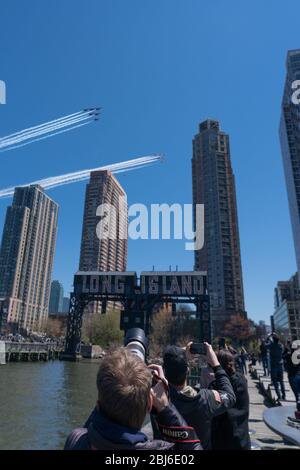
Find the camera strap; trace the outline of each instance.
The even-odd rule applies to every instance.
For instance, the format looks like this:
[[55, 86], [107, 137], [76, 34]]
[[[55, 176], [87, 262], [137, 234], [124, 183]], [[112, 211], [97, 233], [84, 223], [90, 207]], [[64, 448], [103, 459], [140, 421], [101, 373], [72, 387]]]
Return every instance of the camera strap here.
[[195, 443], [200, 441], [193, 427], [187, 426], [168, 426], [157, 423], [162, 437], [167, 441], [176, 443], [180, 442], [185, 443]]

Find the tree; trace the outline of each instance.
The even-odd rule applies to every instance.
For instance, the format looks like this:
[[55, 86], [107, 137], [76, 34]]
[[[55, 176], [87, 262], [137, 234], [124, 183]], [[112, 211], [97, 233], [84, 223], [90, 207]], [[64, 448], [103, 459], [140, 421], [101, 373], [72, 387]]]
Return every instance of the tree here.
[[66, 326], [61, 323], [63, 322], [58, 319], [54, 318], [48, 318], [47, 321], [45, 329], [45, 333], [50, 337], [59, 337], [65, 335], [66, 331]]
[[151, 322], [150, 347], [150, 355], [153, 357], [161, 357], [162, 352], [166, 345], [170, 344], [172, 335], [172, 318], [171, 313], [163, 309], [162, 309], [153, 315]]
[[196, 340], [197, 336], [197, 328], [195, 319], [191, 318], [190, 314], [184, 314], [184, 312], [177, 312], [176, 316], [172, 316], [171, 312], [164, 308], [153, 315], [151, 322], [150, 347], [150, 356], [154, 358], [161, 358], [163, 351], [167, 345], [174, 344], [181, 346], [185, 346], [190, 341]]
[[106, 314], [97, 314], [89, 315], [85, 316], [83, 321], [82, 336], [83, 341], [99, 345], [105, 349], [115, 345], [122, 345], [123, 341], [124, 332], [120, 330], [120, 311], [114, 310]]
[[250, 323], [248, 319], [245, 318], [241, 315], [232, 315], [229, 320], [224, 326], [224, 336], [227, 336], [231, 339], [233, 343], [238, 343], [239, 346], [244, 342], [250, 339], [252, 335], [250, 327]]

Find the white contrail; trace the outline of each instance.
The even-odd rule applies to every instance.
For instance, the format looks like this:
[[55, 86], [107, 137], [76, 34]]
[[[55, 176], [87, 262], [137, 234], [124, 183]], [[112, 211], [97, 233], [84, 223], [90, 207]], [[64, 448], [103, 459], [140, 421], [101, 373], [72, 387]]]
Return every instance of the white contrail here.
[[75, 124], [85, 121], [89, 123], [96, 119], [99, 114], [99, 108], [91, 108], [67, 116], [50, 121], [47, 123], [32, 127], [19, 132], [14, 133], [0, 139], [0, 152], [7, 150], [19, 143], [25, 141], [29, 141], [28, 144], [40, 139], [37, 138], [42, 135], [47, 134], [55, 135], [57, 130], [64, 128], [69, 128]]
[[23, 135], [19, 135], [13, 138], [2, 141], [0, 139], [0, 150], [11, 146], [21, 142], [30, 140], [31, 141], [37, 137], [41, 135], [48, 134], [58, 129], [69, 127], [79, 122], [89, 120], [91, 123], [94, 118], [94, 116], [87, 115], [89, 116], [83, 115], [85, 116], [80, 116], [75, 119], [72, 119], [65, 122], [58, 122], [49, 126], [43, 127], [45, 128], [35, 130]]
[[89, 111], [80, 111], [75, 113], [59, 118], [55, 119], [51, 121], [25, 129], [24, 130], [13, 133], [3, 138], [0, 138], [0, 141], [7, 139], [12, 138], [20, 134], [22, 134], [30, 132], [39, 128], [45, 127], [46, 126], [51, 125], [59, 121], [62, 121], [75, 118], [76, 117], [83, 114], [89, 113]]
[[55, 135], [70, 131], [76, 128], [89, 124], [91, 122], [84, 122], [84, 123], [70, 127], [67, 128], [56, 132], [54, 132], [49, 135], [44, 136], [39, 138], [34, 139], [34, 141], [29, 140], [31, 141], [24, 142], [20, 144], [13, 145], [9, 147], [4, 149], [0, 149], [0, 153], [6, 151], [8, 151], [25, 146], [31, 144], [32, 142], [36, 142], [49, 138], [53, 137]]
[[59, 118], [50, 121], [42, 124], [38, 125], [10, 134], [6, 137], [0, 138], [0, 141], [5, 141], [16, 137], [20, 135], [24, 135], [43, 128], [62, 122], [78, 118], [79, 117], [85, 115], [89, 115], [94, 114], [97, 108], [92, 108], [88, 110], [82, 110], [78, 112]]
[[[77, 182], [85, 180], [89, 178], [91, 172], [95, 171], [104, 170], [110, 171], [112, 173], [119, 173], [141, 168], [146, 165], [148, 165], [162, 160], [162, 155], [151, 155], [149, 156], [141, 157], [139, 158], [104, 166], [91, 169], [83, 170], [58, 176], [47, 178], [29, 183], [24, 185], [20, 185], [17, 187], [23, 187], [33, 185], [40, 185], [43, 189], [48, 189], [63, 185]], [[13, 196], [16, 187], [10, 187], [0, 191], [0, 199]]]
[[[68, 131], [73, 125], [89, 119], [89, 117], [85, 117], [72, 120], [67, 125], [63, 123], [53, 126], [49, 126], [49, 128], [35, 132], [29, 135], [24, 138], [19, 138], [11, 140], [8, 144], [1, 145], [0, 141], [0, 152], [11, 150], [13, 148], [10, 146], [14, 146], [19, 143], [25, 141], [25, 144], [29, 144], [36, 141], [40, 140], [38, 137], [42, 135], [47, 134], [48, 137], [52, 137], [52, 135], [55, 135], [57, 130], [68, 127], [67, 128]], [[85, 123], [88, 124], [93, 121], [90, 120]]]
[[17, 142], [33, 138], [33, 137], [48, 133], [58, 128], [65, 127], [69, 126], [73, 124], [84, 120], [91, 119], [92, 116], [88, 115], [89, 116], [83, 115], [84, 116], [79, 116], [75, 118], [70, 119], [66, 121], [59, 121], [53, 124], [45, 126], [41, 128], [38, 128], [29, 132], [25, 134], [21, 133], [12, 138], [8, 138], [0, 139], [0, 148], [6, 146], [11, 145]]

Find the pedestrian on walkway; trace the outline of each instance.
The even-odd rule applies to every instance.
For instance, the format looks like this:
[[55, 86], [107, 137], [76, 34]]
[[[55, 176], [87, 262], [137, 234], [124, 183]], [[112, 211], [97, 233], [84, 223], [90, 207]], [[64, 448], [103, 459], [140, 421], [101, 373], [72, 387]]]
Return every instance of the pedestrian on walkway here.
[[[271, 377], [272, 382], [274, 386], [277, 396], [278, 400], [285, 400], [286, 396], [283, 378], [283, 371], [284, 373], [283, 364], [283, 346], [279, 339], [279, 336], [274, 332], [272, 336], [272, 341], [269, 347], [270, 355]], [[280, 385], [281, 392], [280, 394], [279, 386]]]
[[248, 356], [246, 351], [244, 347], [242, 347], [240, 352], [241, 366], [241, 370], [244, 375], [247, 375], [247, 358]]
[[269, 376], [270, 370], [269, 372], [268, 355], [268, 351], [265, 340], [262, 340], [260, 347], [260, 352], [262, 364], [264, 371], [264, 376]]

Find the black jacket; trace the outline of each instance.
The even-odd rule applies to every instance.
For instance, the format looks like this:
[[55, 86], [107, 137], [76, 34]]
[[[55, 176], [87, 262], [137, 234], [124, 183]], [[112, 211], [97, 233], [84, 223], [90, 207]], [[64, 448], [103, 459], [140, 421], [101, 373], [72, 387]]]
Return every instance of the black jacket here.
[[230, 409], [225, 413], [214, 418], [212, 424], [212, 449], [217, 450], [229, 449], [242, 450], [251, 449], [251, 443], [249, 433], [248, 423], [249, 415], [249, 398], [247, 381], [244, 375], [238, 372], [236, 372], [229, 377], [236, 397], [236, 405]]
[[267, 355], [267, 351], [268, 351], [267, 347], [263, 342], [260, 346], [260, 349], [261, 357], [266, 357]]
[[272, 342], [269, 347], [270, 355], [270, 360], [271, 370], [273, 366], [275, 368], [278, 367], [283, 366], [283, 345], [280, 343]]
[[[219, 392], [221, 398], [221, 402], [217, 401], [213, 392], [211, 389], [202, 389], [193, 396], [189, 396], [179, 391], [169, 383], [170, 395], [170, 400], [188, 424], [194, 428], [200, 440], [202, 446], [205, 450], [211, 448], [211, 424], [213, 417], [224, 412], [234, 406], [236, 401], [234, 391], [227, 375], [220, 365], [215, 370], [215, 380], [213, 388]], [[152, 421], [154, 436], [157, 436], [155, 425]]]
[[290, 351], [287, 349], [286, 349], [283, 354], [283, 358], [286, 370], [289, 378], [292, 377], [296, 377], [294, 376], [300, 375], [300, 364], [294, 364], [292, 358], [293, 352], [295, 351]]
[[[153, 440], [149, 440], [145, 434], [139, 430], [125, 427], [109, 420], [102, 412], [97, 409], [94, 410], [84, 427], [73, 430], [66, 440], [64, 450], [104, 450], [108, 451], [125, 450], [148, 450], [171, 451], [183, 451], [202, 450], [201, 445], [195, 433], [185, 422], [173, 405], [170, 404], [161, 411], [155, 418], [160, 428], [160, 434], [159, 439]], [[181, 432], [189, 436], [183, 441], [177, 433]], [[166, 433], [168, 441], [161, 437]], [[168, 442], [173, 440], [174, 442]]]

